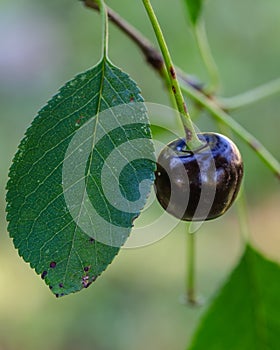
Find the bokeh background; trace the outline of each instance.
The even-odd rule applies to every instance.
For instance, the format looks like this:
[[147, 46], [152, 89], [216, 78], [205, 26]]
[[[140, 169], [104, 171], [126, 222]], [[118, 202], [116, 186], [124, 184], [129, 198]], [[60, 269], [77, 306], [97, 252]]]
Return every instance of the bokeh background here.
[[[235, 206], [222, 218], [204, 225], [197, 235], [198, 245], [197, 268], [198, 288], [205, 301], [201, 308], [190, 308], [182, 303], [185, 288], [186, 234], [185, 224], [179, 224], [175, 230], [159, 242], [145, 248], [122, 250], [108, 270], [87, 290], [57, 300], [40, 279], [18, 255], [7, 233], [5, 217], [5, 188], [9, 165], [20, 141], [36, 113], [66, 80], [96, 63], [100, 56], [100, 20], [98, 14], [85, 8], [76, 0], [54, 0], [44, 1], [26, 0], [16, 1], [0, 0], [0, 232], [0, 350], [55, 350], [88, 349], [101, 350], [184, 349], [205, 308], [241, 254], [242, 246]], [[205, 15], [207, 30], [223, 83], [220, 93], [226, 96], [234, 95], [280, 76], [280, 47], [279, 43], [280, 23], [280, 4], [278, 0], [210, 0], [206, 2]], [[245, 185], [248, 202], [251, 242], [272, 259], [280, 261], [279, 183], [253, 152], [241, 140], [236, 139], [244, 158], [246, 169]], [[207, 75], [197, 49], [184, 12], [183, 1], [152, 0], [156, 9], [176, 64], [203, 81], [207, 81]], [[129, 73], [138, 83], [146, 100], [169, 105], [169, 100], [158, 77], [145, 63], [138, 49], [115, 26], [110, 26], [110, 56], [113, 62]], [[279, 159], [280, 95], [276, 95], [232, 114], [236, 119], [265, 144], [268, 149]], [[117, 10], [153, 41], [154, 37], [140, 0], [107, 0], [108, 4]], [[204, 131], [216, 129], [209, 116], [204, 113], [198, 121], [199, 128]]]

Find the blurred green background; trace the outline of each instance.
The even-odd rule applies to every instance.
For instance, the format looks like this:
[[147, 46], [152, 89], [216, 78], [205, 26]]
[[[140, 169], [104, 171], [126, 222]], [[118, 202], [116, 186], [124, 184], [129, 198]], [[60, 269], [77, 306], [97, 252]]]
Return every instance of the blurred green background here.
[[[185, 225], [181, 224], [165, 238], [153, 245], [139, 249], [122, 250], [114, 262], [92, 287], [79, 293], [56, 300], [43, 282], [18, 255], [6, 231], [5, 210], [5, 187], [9, 165], [20, 141], [36, 113], [67, 79], [96, 63], [100, 56], [100, 20], [98, 14], [84, 8], [79, 1], [53, 0], [42, 2], [27, 0], [16, 2], [1, 0], [0, 5], [0, 177], [0, 230], [0, 350], [31, 350], [36, 349], [69, 350], [74, 349], [115, 350], [148, 349], [175, 350], [184, 349], [207, 303], [237, 261], [242, 247], [235, 207], [222, 218], [204, 225], [198, 235], [198, 288], [205, 301], [204, 306], [197, 309], [187, 308], [182, 302], [185, 285]], [[206, 2], [205, 15], [208, 34], [223, 82], [223, 88], [220, 92], [225, 96], [234, 95], [280, 76], [280, 47], [279, 43], [280, 23], [280, 4], [278, 0], [263, 1], [259, 0], [210, 0]], [[235, 139], [244, 156], [246, 171], [245, 183], [249, 205], [249, 218], [252, 235], [251, 239], [258, 248], [274, 259], [280, 260], [279, 183], [249, 148], [241, 140]], [[207, 73], [203, 66], [185, 15], [182, 1], [152, 0], [157, 12], [176, 64], [188, 72], [197, 76], [203, 81], [207, 81]], [[110, 56], [113, 62], [129, 73], [138, 83], [146, 100], [168, 105], [169, 100], [158, 77], [145, 63], [138, 49], [115, 27], [111, 25]], [[234, 113], [235, 118], [266, 145], [279, 160], [280, 96], [274, 96], [263, 101]], [[154, 36], [140, 1], [125, 0], [119, 1], [107, 0], [108, 4], [117, 10], [153, 41]], [[198, 124], [201, 130], [216, 130], [208, 115], [203, 114]]]

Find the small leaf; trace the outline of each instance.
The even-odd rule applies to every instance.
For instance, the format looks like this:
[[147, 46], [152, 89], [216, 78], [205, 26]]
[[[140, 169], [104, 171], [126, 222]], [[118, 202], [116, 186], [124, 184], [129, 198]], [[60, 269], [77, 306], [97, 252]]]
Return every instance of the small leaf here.
[[239, 264], [230, 277], [228, 281], [221, 290], [216, 298], [210, 306], [195, 335], [189, 350], [253, 350], [276, 350], [280, 348], [280, 341], [279, 337], [280, 327], [280, 309], [279, 292], [280, 266], [273, 262], [266, 259], [252, 248], [248, 246]]
[[188, 13], [190, 20], [193, 25], [197, 25], [196, 24], [202, 12], [204, 0], [184, 0], [185, 4], [186, 4]]
[[155, 161], [147, 113], [137, 86], [128, 76], [104, 58], [98, 65], [76, 77], [65, 85], [37, 115], [21, 143], [10, 170], [7, 195], [8, 229], [19, 253], [44, 280], [56, 296], [62, 296], [89, 286], [111, 262], [127, 238], [133, 225], [133, 221], [139, 214], [144, 205], [154, 179]]

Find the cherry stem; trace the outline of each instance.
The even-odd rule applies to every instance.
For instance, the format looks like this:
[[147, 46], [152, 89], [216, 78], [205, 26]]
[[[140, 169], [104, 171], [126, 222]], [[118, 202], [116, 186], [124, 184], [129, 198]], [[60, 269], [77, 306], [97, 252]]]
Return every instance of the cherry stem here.
[[183, 124], [186, 136], [186, 144], [188, 148], [193, 150], [198, 148], [202, 146], [202, 142], [198, 138], [189, 114], [184, 99], [177, 77], [174, 65], [167, 45], [165, 40], [159, 23], [152, 6], [149, 0], [142, 0], [144, 6], [154, 30], [165, 64], [168, 78], [176, 101], [177, 107], [181, 117], [182, 124]]
[[195, 234], [188, 231], [187, 234], [187, 263], [186, 290], [186, 294], [187, 302], [192, 305], [196, 305], [197, 303], [196, 293], [195, 282], [195, 255], [196, 251], [195, 240]]

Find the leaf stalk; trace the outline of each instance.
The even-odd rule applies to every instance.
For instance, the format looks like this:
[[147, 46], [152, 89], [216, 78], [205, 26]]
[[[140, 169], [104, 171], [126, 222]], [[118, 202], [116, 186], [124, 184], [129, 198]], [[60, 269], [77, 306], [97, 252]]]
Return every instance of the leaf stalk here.
[[109, 32], [107, 7], [105, 4], [104, 0], [97, 0], [101, 15], [103, 24], [103, 57], [107, 58], [108, 56], [108, 50]]

